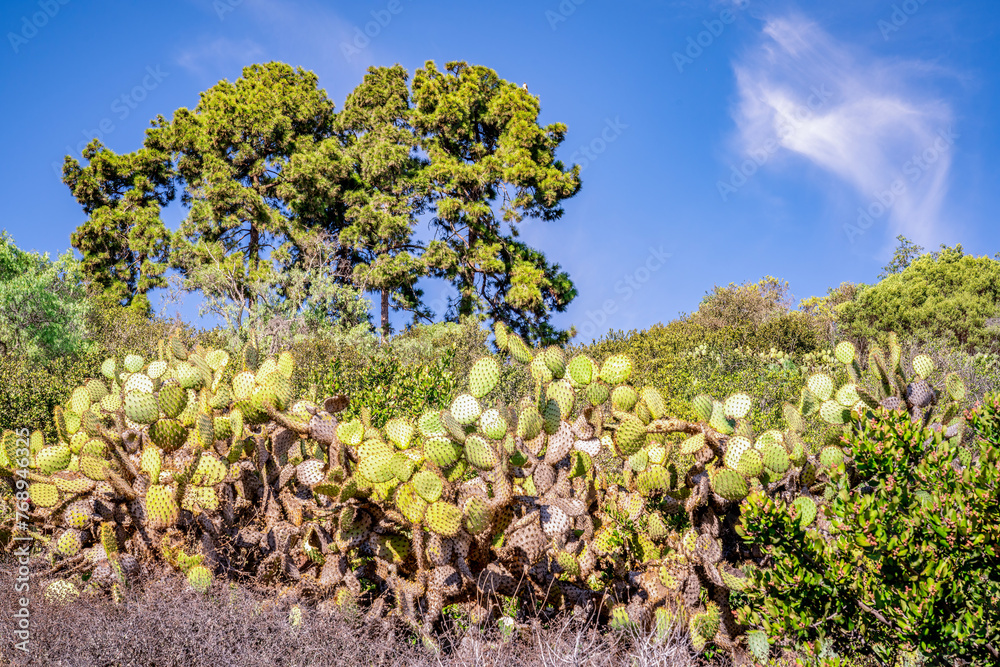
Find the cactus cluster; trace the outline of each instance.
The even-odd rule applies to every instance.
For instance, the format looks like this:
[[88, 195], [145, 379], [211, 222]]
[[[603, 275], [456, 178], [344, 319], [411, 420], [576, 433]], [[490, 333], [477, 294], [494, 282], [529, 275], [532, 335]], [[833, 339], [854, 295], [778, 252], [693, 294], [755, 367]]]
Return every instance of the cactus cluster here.
[[[222, 350], [187, 349], [175, 339], [161, 343], [158, 359], [106, 360], [100, 377], [76, 389], [54, 415], [59, 441], [46, 444], [38, 432], [30, 440], [32, 531], [48, 543], [49, 572], [64, 595], [66, 586], [117, 591], [135, 578], [142, 564], [164, 563], [185, 573], [194, 589], [208, 591], [214, 576], [250, 575], [261, 583], [288, 585], [296, 595], [347, 602], [362, 594], [361, 578], [392, 592], [399, 614], [429, 641], [444, 605], [461, 602], [478, 621], [504, 617], [500, 598], [531, 596], [544, 607], [601, 612], [612, 627], [664, 631], [675, 624], [686, 624], [696, 651], [712, 643], [739, 656], [767, 657], [767, 637], [738, 624], [729, 596], [747, 587], [754, 557], [737, 534], [740, 502], [754, 491], [785, 498], [801, 523], [829, 529], [822, 505], [830, 500], [848, 454], [832, 441], [813, 452], [802, 435], [814, 414], [829, 424], [846, 424], [850, 410], [899, 401], [926, 422], [940, 395], [925, 383], [934, 365], [914, 358], [915, 381], [903, 379], [897, 345], [886, 355], [873, 349], [866, 385], [851, 344], [840, 344], [835, 353], [853, 379], [839, 387], [826, 373], [809, 376], [799, 406], [785, 405], [786, 429], [754, 433], [748, 420], [755, 400], [740, 392], [719, 400], [702, 395], [692, 401], [697, 421], [670, 418], [657, 388], [632, 386], [632, 361], [623, 354], [598, 362], [581, 353], [569, 359], [560, 347], [535, 350], [500, 324], [495, 330], [498, 347], [530, 370], [534, 390], [513, 406], [496, 399], [502, 364], [490, 356], [473, 363], [463, 392], [444, 410], [393, 419], [378, 429], [367, 419], [337, 420], [348, 401], [342, 395], [317, 403], [293, 397], [291, 354], [262, 359], [252, 344], [233, 356]], [[948, 395], [960, 400], [961, 384], [949, 377]], [[10, 457], [0, 454], [0, 470], [11, 478]]]

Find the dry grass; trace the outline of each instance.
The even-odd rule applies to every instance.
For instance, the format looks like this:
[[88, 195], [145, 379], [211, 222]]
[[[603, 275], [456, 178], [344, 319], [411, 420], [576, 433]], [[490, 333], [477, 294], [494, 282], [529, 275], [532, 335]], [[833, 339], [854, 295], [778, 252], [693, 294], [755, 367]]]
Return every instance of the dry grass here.
[[[451, 619], [440, 634], [440, 651], [429, 652], [406, 626], [383, 614], [351, 615], [334, 607], [302, 607], [302, 622], [295, 628], [289, 621], [289, 604], [274, 604], [267, 595], [218, 583], [206, 597], [194, 593], [178, 575], [148, 581], [141, 591], [130, 592], [120, 605], [101, 599], [83, 599], [63, 606], [46, 603], [35, 580], [31, 595], [31, 639], [29, 655], [12, 648], [13, 616], [19, 596], [5, 591], [0, 597], [0, 664], [79, 667], [148, 665], [171, 666], [371, 665], [485, 665], [501, 667], [552, 666], [668, 665], [678, 667], [707, 664], [691, 655], [686, 637], [679, 633], [658, 644], [650, 638], [603, 632], [568, 616], [525, 625], [507, 642], [495, 628], [484, 632]], [[11, 583], [10, 569], [0, 567], [0, 579]]]

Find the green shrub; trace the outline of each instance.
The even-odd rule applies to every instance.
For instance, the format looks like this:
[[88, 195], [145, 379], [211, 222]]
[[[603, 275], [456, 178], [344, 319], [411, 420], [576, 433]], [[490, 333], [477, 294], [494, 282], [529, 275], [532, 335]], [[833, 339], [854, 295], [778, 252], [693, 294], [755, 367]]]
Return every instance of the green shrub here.
[[739, 285], [732, 283], [725, 287], [716, 285], [703, 299], [697, 311], [691, 315], [691, 320], [711, 330], [716, 330], [728, 327], [749, 327], [752, 331], [763, 325], [771, 319], [788, 312], [790, 307], [789, 287], [787, 283], [771, 276], [767, 276], [756, 283], [749, 282]]
[[[694, 417], [689, 400], [702, 393], [722, 396], [745, 391], [756, 398], [753, 428], [763, 430], [780, 427], [782, 403], [797, 401], [804, 374], [808, 369], [801, 357], [818, 349], [819, 340], [804, 316], [798, 313], [788, 313], [774, 318], [750, 336], [745, 328], [728, 326], [712, 332], [698, 323], [685, 320], [675, 320], [666, 325], [660, 324], [643, 331], [622, 332], [614, 331], [592, 345], [572, 350], [587, 354], [600, 362], [615, 354], [628, 354], [635, 363], [635, 385], [653, 385], [663, 393], [669, 413], [685, 418]], [[740, 341], [749, 341], [749, 345], [740, 348]], [[809, 341], [804, 344], [797, 334]]]
[[913, 425], [908, 414], [881, 409], [870, 418], [856, 420], [853, 435], [846, 440], [854, 470], [841, 478], [839, 492], [825, 508], [826, 529], [801, 529], [797, 515], [780, 500], [753, 493], [743, 505], [741, 529], [748, 543], [762, 549], [769, 565], [756, 573], [757, 588], [742, 611], [742, 620], [763, 627], [771, 636], [853, 657], [875, 654], [882, 664], [893, 664], [907, 652], [920, 651], [927, 664], [952, 665], [958, 658], [982, 665], [998, 663], [1000, 616], [1000, 504], [997, 497], [1000, 486], [1000, 403], [995, 396], [969, 416], [973, 438], [951, 437]]
[[107, 355], [122, 358], [127, 354], [134, 353], [149, 359], [157, 355], [157, 341], [165, 337], [169, 331], [175, 331], [188, 343], [202, 342], [211, 337], [211, 332], [202, 332], [180, 323], [158, 318], [149, 318], [132, 309], [117, 306], [107, 310], [93, 309], [87, 316], [86, 328], [91, 334], [83, 349], [50, 358], [42, 364], [23, 357], [12, 356], [0, 357], [0, 424], [5, 428], [25, 428], [42, 430], [49, 439], [56, 437], [51, 417], [55, 406], [64, 402], [72, 388], [89, 378], [99, 377], [101, 362]]
[[[297, 384], [304, 392], [315, 391], [318, 398], [341, 393], [352, 397], [347, 416], [358, 416], [363, 405], [369, 408], [373, 425], [381, 426], [390, 418], [402, 416], [415, 417], [429, 409], [444, 409], [462, 387], [458, 386], [456, 378], [465, 378], [474, 360], [490, 352], [486, 345], [487, 334], [478, 321], [469, 319], [461, 323], [442, 323], [414, 326], [389, 340], [388, 344], [380, 345], [376, 336], [358, 333], [336, 336], [317, 334], [305, 338], [293, 346], [293, 355], [302, 361], [296, 375]], [[501, 395], [514, 394], [525, 387], [526, 374], [506, 365], [501, 380]]]
[[447, 352], [437, 362], [408, 364], [386, 352], [379, 352], [372, 358], [360, 360], [345, 355], [334, 360], [325, 373], [316, 372], [308, 378], [310, 386], [315, 385], [315, 399], [342, 393], [350, 397], [350, 406], [344, 413], [346, 419], [360, 416], [363, 405], [369, 410], [372, 426], [382, 427], [390, 418], [403, 416], [414, 417], [429, 409], [446, 409], [456, 394], [456, 380], [450, 369], [453, 352]]
[[89, 306], [79, 264], [69, 251], [52, 261], [48, 254], [21, 251], [5, 231], [0, 236], [0, 356], [16, 356], [42, 360], [83, 350], [87, 342], [86, 318]]
[[943, 247], [941, 251], [922, 255], [900, 272], [889, 275], [882, 281], [872, 286], [861, 286], [853, 300], [846, 301], [836, 307], [837, 321], [842, 333], [857, 338], [882, 339], [888, 331], [895, 331], [904, 339], [914, 339], [919, 342], [940, 339], [968, 351], [997, 351], [996, 333], [985, 326], [985, 320], [1000, 316], [1000, 261], [986, 257], [967, 256], [960, 245], [953, 248]]
[[69, 355], [52, 359], [44, 364], [32, 364], [23, 359], [9, 358], [0, 358], [0, 424], [4, 428], [42, 430], [50, 440], [56, 436], [52, 420], [53, 408], [64, 402], [72, 388], [83, 383], [85, 379], [94, 376], [101, 363], [100, 355], [93, 353], [79, 355]]
[[785, 352], [800, 354], [812, 352], [818, 349], [826, 342], [820, 336], [813, 318], [803, 312], [793, 311], [776, 317], [769, 320], [759, 327], [752, 338], [747, 344], [757, 349], [768, 349], [772, 347]]

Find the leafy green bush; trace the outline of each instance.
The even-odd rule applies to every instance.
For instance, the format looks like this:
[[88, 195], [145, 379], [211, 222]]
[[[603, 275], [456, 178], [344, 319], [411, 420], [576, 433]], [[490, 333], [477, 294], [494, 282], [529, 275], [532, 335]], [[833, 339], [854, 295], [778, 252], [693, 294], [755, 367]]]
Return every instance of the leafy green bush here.
[[10, 356], [0, 357], [0, 425], [5, 428], [25, 428], [43, 430], [48, 438], [54, 438], [55, 432], [52, 423], [53, 408], [65, 401], [69, 391], [87, 379], [100, 376], [101, 361], [107, 356], [123, 357], [134, 352], [149, 359], [157, 355], [157, 340], [164, 338], [169, 331], [174, 331], [189, 343], [203, 342], [212, 337], [212, 332], [202, 332], [188, 326], [158, 318], [150, 318], [132, 309], [116, 306], [106, 310], [94, 309], [87, 314], [86, 330], [92, 333], [81, 350], [52, 357], [43, 363], [37, 363], [30, 358]]
[[444, 357], [434, 362], [408, 365], [389, 353], [381, 352], [360, 364], [354, 359], [343, 357], [335, 359], [325, 373], [314, 372], [309, 379], [316, 388], [314, 399], [342, 393], [350, 397], [350, 407], [343, 413], [350, 418], [361, 416], [362, 406], [369, 410], [372, 426], [381, 427], [391, 418], [403, 416], [417, 416], [427, 410], [446, 408], [456, 394], [457, 382], [449, 367], [454, 353], [445, 353]]
[[44, 364], [32, 364], [22, 359], [10, 358], [0, 358], [0, 424], [4, 428], [15, 429], [22, 428], [43, 430], [48, 438], [54, 438], [55, 434], [52, 417], [54, 407], [64, 402], [71, 388], [80, 384], [87, 378], [93, 377], [101, 362], [101, 358], [95, 352], [86, 354], [57, 357]]
[[939, 252], [924, 254], [898, 273], [891, 274], [873, 286], [861, 286], [854, 298], [836, 307], [836, 318], [842, 333], [857, 338], [883, 339], [887, 331], [895, 331], [904, 339], [912, 338], [920, 342], [936, 339], [946, 340], [951, 345], [969, 351], [997, 351], [996, 334], [984, 325], [986, 320], [1000, 316], [1000, 261], [986, 257], [975, 257], [964, 253], [960, 244], [953, 248], [943, 247]]
[[[773, 318], [751, 336], [745, 328], [729, 326], [713, 331], [693, 321], [677, 320], [642, 331], [614, 332], [590, 346], [574, 349], [601, 361], [615, 354], [628, 354], [635, 362], [635, 384], [655, 386], [664, 395], [669, 413], [686, 418], [693, 418], [690, 400], [702, 393], [723, 396], [743, 391], [756, 398], [753, 428], [764, 430], [780, 427], [782, 403], [796, 401], [808, 365], [802, 361], [805, 355], [819, 348], [819, 339], [800, 313], [789, 313]], [[785, 345], [796, 340], [796, 331], [808, 338], [810, 343]], [[750, 341], [746, 347], [739, 347], [741, 341]], [[788, 361], [781, 363], [778, 352]], [[800, 362], [794, 363], [792, 354]]]
[[749, 326], [752, 330], [761, 326], [771, 319], [788, 312], [790, 307], [789, 288], [788, 283], [771, 276], [767, 276], [756, 283], [749, 282], [739, 285], [733, 283], [725, 287], [716, 285], [703, 299], [697, 311], [691, 315], [691, 320], [711, 330], [734, 326]]
[[759, 327], [748, 344], [757, 349], [767, 349], [771, 347], [790, 353], [803, 354], [818, 350], [826, 341], [819, 334], [813, 318], [802, 312], [794, 311], [780, 315], [769, 320]]
[[4, 231], [0, 236], [0, 357], [14, 355], [39, 360], [76, 352], [85, 346], [87, 333], [86, 318], [89, 307], [79, 265], [70, 251], [53, 260], [47, 254], [29, 253], [17, 248], [8, 234]]
[[856, 419], [853, 435], [845, 441], [853, 462], [853, 472], [842, 476], [838, 493], [824, 509], [827, 529], [801, 528], [799, 517], [783, 501], [753, 493], [743, 506], [741, 530], [749, 544], [762, 549], [769, 565], [755, 574], [757, 587], [742, 610], [742, 620], [765, 628], [769, 635], [852, 657], [874, 654], [882, 664], [891, 664], [908, 652], [920, 651], [927, 664], [951, 665], [958, 658], [982, 665], [998, 663], [1000, 615], [1000, 505], [997, 494], [1000, 487], [1000, 402], [995, 396], [968, 417], [974, 438], [953, 437], [914, 425], [905, 412], [880, 409], [873, 417]]
[[[373, 333], [330, 335], [318, 334], [304, 338], [293, 346], [293, 355], [303, 361], [296, 373], [297, 386], [306, 392], [315, 391], [317, 397], [341, 393], [352, 397], [348, 416], [359, 416], [362, 404], [370, 409], [372, 424], [380, 426], [393, 417], [415, 417], [427, 410], [445, 408], [461, 388], [456, 379], [466, 377], [473, 361], [489, 353], [486, 343], [487, 334], [478, 321], [470, 319], [459, 323], [441, 323], [425, 326], [414, 326], [381, 345]], [[499, 394], [513, 396], [527, 386], [527, 374], [510, 365], [504, 365]]]

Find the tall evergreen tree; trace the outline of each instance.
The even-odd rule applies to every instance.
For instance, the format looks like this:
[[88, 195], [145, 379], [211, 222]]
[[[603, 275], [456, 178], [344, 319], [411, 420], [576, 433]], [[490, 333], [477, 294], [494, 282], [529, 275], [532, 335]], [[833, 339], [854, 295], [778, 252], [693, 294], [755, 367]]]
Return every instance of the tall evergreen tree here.
[[567, 275], [537, 252], [516, 241], [518, 226], [526, 217], [552, 221], [563, 215], [562, 201], [580, 191], [579, 167], [566, 168], [554, 155], [565, 136], [566, 126], [558, 123], [545, 126], [538, 125], [539, 100], [523, 88], [500, 78], [494, 70], [461, 62], [448, 62], [443, 72], [431, 61], [413, 77], [414, 125], [421, 137], [421, 147], [431, 160], [425, 173], [435, 209], [433, 223], [437, 237], [427, 248], [425, 260], [435, 274], [455, 281], [459, 293], [454, 309], [459, 316], [483, 311], [495, 319], [504, 321], [529, 340], [544, 342], [568, 338], [549, 324], [550, 313], [564, 310], [577, 293]]
[[[74, 244], [84, 255], [84, 269], [94, 283], [118, 301], [148, 308], [147, 291], [163, 285], [168, 263], [182, 274], [184, 290], [203, 292], [208, 308], [239, 328], [245, 313], [264, 310], [357, 320], [362, 290], [379, 294], [379, 327], [388, 335], [390, 310], [412, 311], [415, 319], [430, 319], [417, 282], [425, 274], [455, 280], [458, 291], [453, 316], [484, 313], [511, 326], [529, 340], [547, 342], [568, 338], [550, 324], [551, 313], [564, 310], [577, 293], [567, 273], [518, 239], [518, 225], [526, 218], [556, 220], [564, 213], [560, 203], [580, 190], [579, 167], [568, 169], [554, 157], [567, 129], [562, 124], [538, 125], [539, 100], [485, 67], [450, 62], [443, 72], [430, 62], [414, 76], [411, 92], [403, 67], [372, 68], [338, 113], [312, 73], [280, 63], [249, 66], [235, 82], [222, 81], [202, 94], [195, 109], [180, 108], [170, 118], [156, 117], [141, 149], [119, 157], [96, 142], [85, 151], [86, 168], [69, 158], [64, 179], [91, 218], [74, 234]], [[171, 237], [160, 220], [160, 209], [174, 197], [176, 187], [190, 211]], [[415, 225], [425, 211], [433, 211], [430, 222], [435, 238], [425, 245], [415, 240]]]
[[222, 81], [202, 94], [195, 110], [179, 109], [165, 130], [180, 176], [185, 182], [184, 200], [191, 208], [174, 239], [173, 263], [184, 274], [190, 288], [198, 288], [211, 298], [230, 300], [248, 309], [258, 300], [258, 293], [273, 284], [278, 274], [294, 265], [298, 250], [318, 229], [329, 228], [335, 221], [310, 216], [316, 211], [290, 205], [310, 195], [294, 189], [285, 170], [294, 154], [307, 151], [332, 133], [333, 105], [312, 73], [277, 62], [247, 67], [236, 82]]
[[352, 167], [353, 183], [344, 195], [346, 226], [340, 234], [340, 241], [355, 252], [356, 258], [353, 275], [357, 284], [367, 290], [378, 292], [380, 299], [379, 323], [384, 338], [390, 334], [390, 308], [412, 312], [416, 318], [428, 316], [421, 302], [422, 292], [415, 285], [426, 270], [421, 258], [421, 246], [412, 239], [417, 216], [424, 209], [424, 190], [420, 179], [427, 162], [416, 155], [417, 139], [410, 124], [411, 109], [406, 70], [397, 65], [389, 68], [370, 68], [363, 81], [348, 97], [344, 109], [338, 114], [337, 125], [344, 138], [347, 154]]
[[160, 210], [174, 197], [174, 176], [168, 153], [156, 148], [144, 148], [129, 154], [117, 155], [95, 139], [84, 149], [83, 158], [89, 163], [84, 167], [73, 157], [67, 156], [62, 178], [89, 217], [71, 236], [71, 243], [83, 256], [81, 269], [93, 292], [109, 302], [131, 307], [143, 313], [150, 312], [148, 291], [165, 285], [164, 276], [170, 253], [170, 235], [160, 219]]

